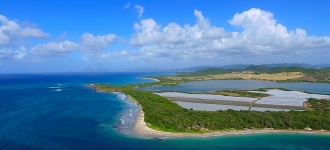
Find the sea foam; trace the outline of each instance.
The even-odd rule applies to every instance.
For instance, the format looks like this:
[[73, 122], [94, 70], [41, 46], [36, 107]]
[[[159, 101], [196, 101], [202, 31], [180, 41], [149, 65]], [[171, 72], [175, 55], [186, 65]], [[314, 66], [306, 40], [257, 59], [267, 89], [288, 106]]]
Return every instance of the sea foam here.
[[140, 135], [136, 135], [133, 131], [134, 124], [136, 119], [134, 119], [138, 117], [138, 113], [139, 108], [137, 104], [129, 99], [125, 94], [117, 92], [114, 92], [115, 95], [116, 93], [117, 98], [121, 100], [125, 103], [126, 103], [128, 108], [125, 109], [120, 118], [120, 123], [114, 126], [116, 128], [122, 133], [126, 135], [133, 136], [138, 136]]

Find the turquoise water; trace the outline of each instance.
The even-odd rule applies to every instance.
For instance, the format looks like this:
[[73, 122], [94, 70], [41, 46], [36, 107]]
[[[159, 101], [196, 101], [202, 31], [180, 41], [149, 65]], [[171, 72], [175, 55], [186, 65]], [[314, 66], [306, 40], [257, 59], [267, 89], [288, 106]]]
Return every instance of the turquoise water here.
[[330, 145], [330, 135], [300, 134], [263, 134], [237, 135], [203, 138], [177, 139], [170, 139], [162, 140], [134, 137], [125, 135], [120, 132], [121, 119], [132, 107], [120, 98], [118, 94], [99, 93], [83, 85], [90, 83], [106, 83], [119, 85], [135, 83], [152, 82], [152, 80], [141, 79], [136, 77], [147, 75], [156, 75], [149, 73], [95, 73], [93, 74], [12, 74], [0, 75], [0, 149], [57, 149], [65, 150], [80, 149], [100, 149], [98, 150], [118, 149], [227, 149], [329, 149]]

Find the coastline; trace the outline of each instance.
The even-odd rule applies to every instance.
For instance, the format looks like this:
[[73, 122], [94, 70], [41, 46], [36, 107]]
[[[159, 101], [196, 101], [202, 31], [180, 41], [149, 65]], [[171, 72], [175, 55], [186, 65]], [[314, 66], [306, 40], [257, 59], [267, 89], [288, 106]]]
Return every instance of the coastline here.
[[144, 120], [144, 113], [142, 110], [141, 106], [138, 104], [140, 108], [139, 111], [140, 111], [137, 119], [134, 125], [133, 132], [137, 133], [137, 134], [145, 136], [151, 138], [196, 138], [213, 137], [230, 135], [234, 135], [255, 134], [269, 134], [274, 133], [272, 134], [281, 133], [286, 133], [307, 134], [325, 134], [330, 135], [330, 132], [325, 130], [282, 130], [264, 129], [252, 130], [254, 129], [242, 130], [236, 130], [220, 131], [201, 133], [187, 133], [171, 132], [167, 132], [155, 130], [147, 126], [146, 122]]
[[[309, 129], [303, 130], [285, 130], [263, 129], [257, 129], [235, 130], [229, 130], [217, 131], [211, 132], [213, 131], [208, 131], [204, 133], [189, 133], [171, 132], [167, 132], [163, 131], [155, 130], [147, 126], [147, 124], [144, 120], [144, 113], [141, 106], [138, 102], [133, 100], [130, 96], [125, 94], [129, 100], [137, 104], [139, 108], [138, 111], [139, 111], [137, 117], [134, 122], [131, 130], [136, 134], [142, 136], [152, 138], [157, 138], [161, 139], [166, 138], [198, 138], [213, 137], [231, 135], [235, 135], [256, 134], [278, 134], [282, 133], [309, 134], [323, 134], [330, 135], [330, 131], [328, 130], [307, 130]], [[106, 91], [104, 91], [100, 90], [93, 85], [89, 85], [89, 87], [93, 88], [98, 92], [103, 92], [110, 93], [112, 92]]]
[[141, 79], [146, 79], [156, 81], [154, 82], [159, 82], [159, 80], [154, 78], [149, 78], [141, 77], [137, 77]]

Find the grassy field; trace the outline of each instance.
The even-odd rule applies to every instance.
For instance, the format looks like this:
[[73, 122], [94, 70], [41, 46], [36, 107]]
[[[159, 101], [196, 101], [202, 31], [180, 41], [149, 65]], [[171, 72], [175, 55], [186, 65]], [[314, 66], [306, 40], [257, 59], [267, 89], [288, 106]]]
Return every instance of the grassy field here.
[[230, 79], [253, 80], [261, 80], [281, 82], [323, 82], [330, 83], [330, 68], [316, 69], [312, 68], [292, 67], [280, 67], [270, 68], [266, 66], [256, 66], [252, 65], [244, 69], [232, 69], [212, 68], [204, 69], [193, 72], [180, 73], [175, 76], [164, 77], [171, 80], [179, 81], [184, 80], [191, 80], [195, 81], [202, 80], [226, 80]]

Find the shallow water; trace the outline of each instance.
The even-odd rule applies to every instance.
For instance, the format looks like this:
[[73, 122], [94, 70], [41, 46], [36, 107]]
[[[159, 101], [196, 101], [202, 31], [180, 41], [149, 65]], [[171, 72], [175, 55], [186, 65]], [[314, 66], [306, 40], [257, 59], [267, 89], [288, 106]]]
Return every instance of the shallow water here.
[[[160, 140], [128, 136], [118, 132], [123, 119], [125, 123], [132, 121], [130, 117], [130, 110], [134, 105], [128, 104], [117, 94], [99, 93], [83, 85], [90, 83], [108, 83], [117, 85], [147, 82], [153, 82], [151, 80], [136, 78], [137, 76], [150, 75], [154, 75], [149, 73], [117, 73], [115, 74], [103, 73], [97, 74], [12, 74], [0, 75], [0, 149], [57, 149], [65, 150], [78, 149], [96, 149], [100, 150], [117, 149], [224, 149], [328, 149], [330, 146], [330, 136], [326, 135], [300, 134], [264, 134], [238, 135], [204, 138], [174, 139]], [[121, 118], [127, 114], [128, 118]]]
[[281, 83], [273, 82], [269, 81], [249, 80], [209, 80], [207, 81], [199, 81], [186, 83], [176, 86], [157, 86], [144, 88], [141, 90], [148, 90], [152, 91], [163, 90], [176, 90], [188, 92], [203, 92], [217, 90], [251, 90], [261, 88], [286, 88], [290, 90], [298, 90], [307, 91], [313, 93], [330, 94], [330, 83], [315, 83], [303, 82]]

